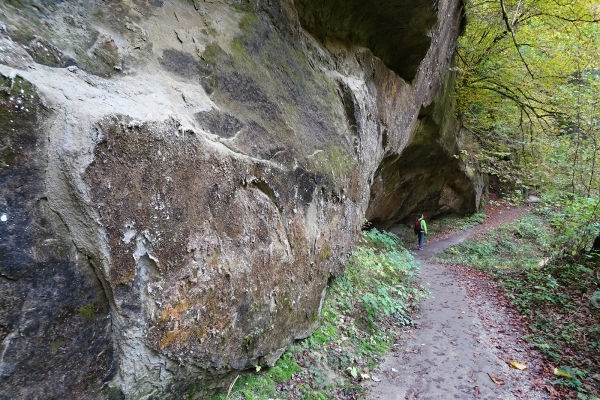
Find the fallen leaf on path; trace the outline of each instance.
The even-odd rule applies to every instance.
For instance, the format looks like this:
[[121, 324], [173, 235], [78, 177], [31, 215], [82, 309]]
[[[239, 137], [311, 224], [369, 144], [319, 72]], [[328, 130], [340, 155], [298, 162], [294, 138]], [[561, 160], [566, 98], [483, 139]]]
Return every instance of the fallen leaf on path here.
[[381, 382], [381, 379], [377, 377], [373, 376], [371, 378], [372, 381], [377, 382]]
[[563, 377], [570, 379], [574, 377], [570, 374], [558, 368], [555, 368], [554, 371], [554, 375], [560, 376]]
[[524, 364], [520, 363], [516, 361], [510, 361], [509, 364], [510, 365], [514, 368], [521, 370], [525, 370], [528, 369], [528, 366]]
[[505, 384], [504, 383], [503, 379], [496, 376], [491, 373], [488, 373], [488, 375], [493, 382], [499, 385]]

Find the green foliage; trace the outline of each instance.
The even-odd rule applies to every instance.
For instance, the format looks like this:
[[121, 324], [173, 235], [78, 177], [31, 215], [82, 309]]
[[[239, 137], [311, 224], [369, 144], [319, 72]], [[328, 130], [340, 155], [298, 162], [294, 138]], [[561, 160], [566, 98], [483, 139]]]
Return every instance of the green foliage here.
[[583, 0], [575, 2], [560, 2], [536, 0], [495, 0], [491, 1], [467, 0], [466, 5], [467, 24], [464, 36], [460, 39], [456, 69], [458, 78], [457, 101], [461, 120], [474, 134], [481, 146], [478, 156], [485, 171], [512, 185], [512, 189], [526, 191], [533, 187], [545, 189], [552, 188], [588, 196], [599, 194], [598, 156], [600, 88], [599, 59], [600, 43], [597, 39], [600, 30], [598, 8], [592, 0]]
[[589, 250], [595, 238], [600, 235], [600, 198], [596, 197], [583, 197], [574, 195], [552, 201], [546, 201], [541, 211], [549, 218], [554, 229], [555, 236], [554, 241], [554, 246], [556, 249], [555, 255], [582, 255]]
[[519, 220], [501, 227], [492, 232], [488, 232], [476, 240], [466, 241], [450, 248], [436, 256], [437, 260], [443, 262], [453, 262], [471, 266], [481, 270], [495, 270], [520, 269], [524, 267], [535, 267], [539, 263], [539, 259], [544, 258], [549, 251], [550, 231], [546, 228], [543, 220], [536, 215], [528, 214]]
[[388, 251], [392, 253], [398, 251], [399, 244], [397, 236], [389, 232], [381, 232], [375, 228], [362, 234], [365, 242], [371, 246], [371, 248], [377, 249], [381, 253]]
[[275, 388], [275, 382], [267, 376], [263, 375], [242, 375], [236, 380], [231, 392], [228, 397], [221, 395], [213, 397], [213, 400], [263, 400], [269, 398], [273, 398], [277, 397], [277, 392]]
[[447, 216], [437, 220], [432, 221], [429, 225], [432, 231], [460, 231], [468, 229], [481, 224], [485, 221], [486, 215], [482, 213], [477, 213], [466, 216], [459, 216], [455, 215]]
[[578, 399], [588, 400], [586, 399], [595, 400], [599, 398], [594, 395], [589, 396], [586, 394], [591, 391], [584, 382], [587, 374], [586, 372], [576, 368], [568, 366], [562, 366], [560, 369], [562, 373], [566, 374], [570, 376], [569, 378], [560, 378], [556, 379], [554, 383], [559, 386], [567, 387], [576, 391], [579, 392]]
[[591, 302], [593, 307], [600, 308], [600, 291], [595, 291], [590, 299], [590, 303]]
[[292, 356], [291, 352], [286, 352], [276, 363], [274, 367], [269, 369], [267, 373], [275, 382], [280, 383], [284, 382], [289, 381], [296, 372], [300, 371], [300, 367]]
[[409, 311], [410, 301], [419, 295], [419, 290], [411, 285], [407, 285], [413, 278], [418, 266], [408, 251], [398, 248], [398, 238], [389, 233], [381, 233], [375, 228], [363, 235], [365, 245], [356, 249], [349, 263], [346, 276], [352, 286], [363, 294], [357, 298], [366, 312], [368, 322], [371, 326], [382, 312], [387, 316], [392, 316], [406, 323], [410, 323]]

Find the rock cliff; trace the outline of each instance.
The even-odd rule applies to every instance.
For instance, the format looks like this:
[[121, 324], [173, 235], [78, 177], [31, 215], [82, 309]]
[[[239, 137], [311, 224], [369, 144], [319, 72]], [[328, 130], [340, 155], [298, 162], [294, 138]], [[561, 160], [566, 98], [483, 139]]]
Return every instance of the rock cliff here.
[[294, 340], [306, 337], [315, 329], [328, 280], [343, 273], [343, 266], [366, 218], [383, 227], [408, 218], [419, 210], [430, 216], [478, 209], [483, 181], [469, 158], [453, 157], [470, 146], [469, 138], [453, 118], [451, 61], [461, 21], [459, 0], [380, 1], [289, 0], [10, 0], [0, 3], [0, 379], [0, 398], [175, 398], [201, 396], [226, 384], [234, 371], [259, 365], [271, 365]]

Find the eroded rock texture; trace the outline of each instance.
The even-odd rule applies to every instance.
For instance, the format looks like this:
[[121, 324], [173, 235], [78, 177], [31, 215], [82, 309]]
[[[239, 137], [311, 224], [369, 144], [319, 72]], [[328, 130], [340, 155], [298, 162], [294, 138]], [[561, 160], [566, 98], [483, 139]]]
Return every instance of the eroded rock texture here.
[[366, 218], [382, 226], [409, 218], [418, 210], [433, 215], [477, 210], [482, 184], [476, 169], [465, 159], [453, 156], [470, 147], [468, 136], [452, 116], [450, 65], [461, 20], [458, 0], [362, 2], [265, 0], [261, 1], [108, 0], [74, 1], [13, 0], [0, 3], [0, 193], [0, 398], [180, 398], [191, 394], [199, 398], [226, 385], [233, 371], [273, 363], [291, 342], [309, 335], [316, 326], [329, 277], [339, 275]]

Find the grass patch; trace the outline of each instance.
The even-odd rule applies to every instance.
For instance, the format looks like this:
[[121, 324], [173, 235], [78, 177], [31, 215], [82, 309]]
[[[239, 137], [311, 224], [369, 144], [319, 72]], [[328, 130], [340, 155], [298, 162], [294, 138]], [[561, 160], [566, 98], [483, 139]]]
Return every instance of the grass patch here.
[[484, 271], [509, 270], [521, 270], [537, 266], [544, 257], [550, 253], [550, 246], [551, 233], [543, 219], [533, 214], [528, 214], [522, 218], [516, 221], [502, 226], [497, 229], [486, 233], [472, 240], [468, 240], [450, 248], [436, 256], [436, 261], [456, 263], [469, 266]]
[[416, 282], [415, 275], [419, 265], [408, 252], [400, 246], [398, 238], [394, 235], [374, 229], [363, 233], [362, 241], [356, 248], [346, 267], [346, 275], [331, 282], [321, 316], [321, 325], [310, 337], [295, 344], [279, 359], [274, 367], [242, 376], [237, 380], [228, 397], [223, 394], [213, 397], [214, 400], [287, 399], [356, 399], [363, 396], [362, 380], [370, 379], [370, 373], [383, 355], [389, 352], [402, 328], [412, 323], [412, 315], [417, 301], [427, 294]]
[[468, 229], [481, 224], [485, 221], [486, 215], [482, 213], [476, 213], [471, 215], [463, 216], [459, 216], [453, 215], [440, 218], [432, 221], [431, 225], [435, 227], [435, 231], [443, 232], [452, 231], [460, 231]]
[[533, 214], [528, 214], [519, 220], [448, 249], [436, 257], [437, 261], [467, 265], [488, 273], [520, 313], [525, 317], [530, 334], [525, 338], [546, 355], [551, 363], [570, 376], [570, 378], [557, 376], [553, 383], [574, 398], [596, 399], [600, 390], [600, 306], [597, 301], [600, 288], [600, 271], [598, 260], [591, 256], [582, 261], [570, 257], [549, 261], [548, 255], [555, 253], [552, 232], [543, 217]]

